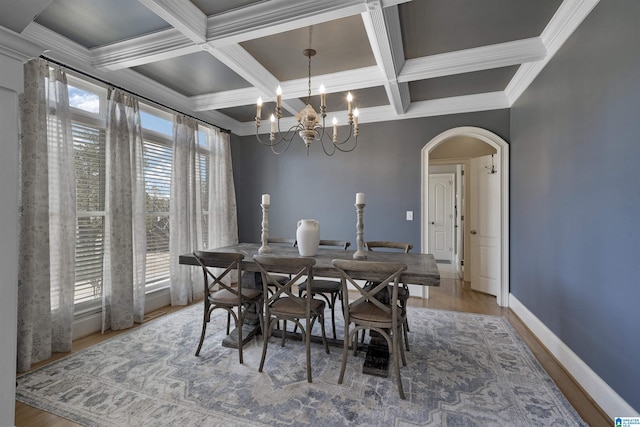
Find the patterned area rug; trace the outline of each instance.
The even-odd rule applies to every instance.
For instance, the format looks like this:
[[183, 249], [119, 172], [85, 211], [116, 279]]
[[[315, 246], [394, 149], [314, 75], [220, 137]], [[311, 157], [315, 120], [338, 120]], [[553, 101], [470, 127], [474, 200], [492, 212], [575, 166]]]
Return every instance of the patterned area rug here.
[[501, 317], [410, 307], [410, 350], [407, 354], [407, 366], [400, 368], [407, 400], [399, 400], [395, 377], [381, 378], [361, 374], [363, 353], [353, 356], [350, 351], [344, 384], [337, 384], [342, 350], [332, 346], [330, 355], [325, 354], [321, 345], [312, 345], [313, 384], [306, 382], [304, 347], [300, 341], [288, 341], [283, 349], [278, 338], [271, 338], [263, 374], [258, 372], [262, 338], [252, 340], [245, 348], [243, 365], [238, 364], [237, 351], [221, 346], [226, 318], [221, 312], [213, 320], [199, 358], [194, 356], [201, 326], [201, 307], [197, 305], [151, 321], [137, 329], [68, 356], [20, 377], [17, 392], [18, 400], [88, 426], [242, 426], [253, 425], [296, 426], [300, 425], [425, 426], [586, 426], [507, 321]]

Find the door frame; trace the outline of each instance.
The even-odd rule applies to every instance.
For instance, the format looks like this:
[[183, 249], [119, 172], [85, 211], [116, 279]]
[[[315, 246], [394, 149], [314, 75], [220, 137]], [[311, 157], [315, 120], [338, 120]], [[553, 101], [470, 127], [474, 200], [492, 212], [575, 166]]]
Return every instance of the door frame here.
[[427, 253], [430, 246], [429, 237], [428, 196], [429, 152], [445, 141], [453, 137], [462, 136], [474, 138], [483, 141], [496, 149], [499, 161], [497, 167], [501, 168], [500, 199], [500, 229], [501, 233], [500, 240], [500, 253], [501, 265], [499, 294], [496, 298], [499, 306], [508, 307], [509, 297], [509, 147], [506, 141], [494, 133], [482, 128], [466, 126], [449, 129], [441, 133], [429, 141], [421, 150], [421, 231], [421, 242], [422, 252]]

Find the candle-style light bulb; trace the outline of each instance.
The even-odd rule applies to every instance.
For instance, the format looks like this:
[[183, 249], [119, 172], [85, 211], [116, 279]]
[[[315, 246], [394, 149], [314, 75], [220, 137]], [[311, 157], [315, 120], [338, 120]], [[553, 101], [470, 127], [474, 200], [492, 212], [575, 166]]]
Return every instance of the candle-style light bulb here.
[[334, 116], [332, 121], [333, 127], [333, 142], [337, 142], [337, 125], [338, 121], [336, 117]]
[[352, 105], [353, 97], [351, 93], [349, 91], [347, 96], [348, 108], [348, 114], [351, 114], [352, 112]]
[[355, 129], [358, 129], [358, 120], [359, 112], [358, 108], [355, 108], [353, 112], [354, 126]]
[[261, 114], [262, 104], [263, 102], [261, 97], [260, 96], [257, 100], [257, 112], [256, 116], [258, 119], [261, 118]]
[[277, 103], [277, 108], [279, 108], [281, 107], [282, 89], [280, 85], [279, 85], [276, 90], [276, 91], [277, 100], [276, 98]]
[[326, 107], [326, 92], [325, 88], [323, 84], [321, 84], [319, 88], [319, 90], [321, 98], [321, 107]]

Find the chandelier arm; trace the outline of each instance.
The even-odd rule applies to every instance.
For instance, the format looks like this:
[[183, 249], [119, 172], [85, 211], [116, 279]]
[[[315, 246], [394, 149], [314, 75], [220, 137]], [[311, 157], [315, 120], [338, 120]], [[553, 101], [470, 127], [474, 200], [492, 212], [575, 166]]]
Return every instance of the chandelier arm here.
[[284, 149], [280, 151], [276, 151], [275, 146], [276, 145], [271, 145], [271, 151], [275, 154], [277, 155], [285, 153], [289, 148], [293, 140], [293, 138], [285, 141], [287, 142], [285, 149], [284, 147]]
[[333, 145], [333, 149], [331, 152], [327, 151], [326, 146], [325, 148], [325, 143], [324, 139], [320, 139], [319, 141], [320, 141], [322, 148], [326, 156], [332, 156], [334, 155], [336, 151], [336, 147], [335, 144], [331, 143], [332, 147]]
[[298, 125], [293, 125], [286, 133], [282, 133], [278, 128], [278, 133], [279, 137], [278, 139], [274, 139], [274, 141], [266, 142], [261, 139], [258, 131], [258, 127], [256, 127], [256, 137], [259, 142], [263, 145], [272, 147], [278, 145], [283, 142], [291, 142], [295, 138], [296, 132], [300, 126]]

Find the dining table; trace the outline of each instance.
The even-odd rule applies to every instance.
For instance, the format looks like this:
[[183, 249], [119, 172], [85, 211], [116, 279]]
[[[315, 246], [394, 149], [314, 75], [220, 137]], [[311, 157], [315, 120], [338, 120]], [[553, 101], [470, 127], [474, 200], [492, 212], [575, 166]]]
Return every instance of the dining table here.
[[[413, 253], [377, 251], [366, 251], [366, 261], [397, 262], [405, 264], [407, 268], [400, 277], [399, 281], [407, 285], [440, 286], [440, 274], [434, 256], [427, 253]], [[239, 253], [245, 255], [241, 265], [243, 273], [243, 287], [261, 289], [262, 283], [259, 266], [254, 261], [253, 256], [258, 254], [261, 247], [260, 243], [240, 243], [222, 247], [209, 249], [209, 251]], [[315, 257], [316, 263], [313, 268], [314, 277], [340, 278], [340, 273], [332, 266], [332, 260], [337, 259], [353, 260], [354, 250], [347, 250], [319, 247]], [[387, 376], [388, 354], [385, 343], [376, 343], [376, 345], [367, 345], [367, 353], [363, 367], [363, 373], [380, 376]], [[262, 254], [287, 257], [300, 257], [298, 248], [285, 244], [270, 244], [268, 248], [269, 252]], [[243, 325], [243, 341], [247, 342], [253, 338], [259, 328], [257, 317]], [[384, 280], [386, 275], [370, 271], [366, 271], [358, 274], [354, 279], [374, 282]], [[185, 265], [199, 266], [192, 252], [179, 256], [179, 263]], [[237, 347], [237, 332], [233, 332], [223, 341], [223, 345], [230, 347]], [[330, 340], [331, 344], [342, 347], [342, 340]], [[215, 267], [227, 267], [225, 264]]]

